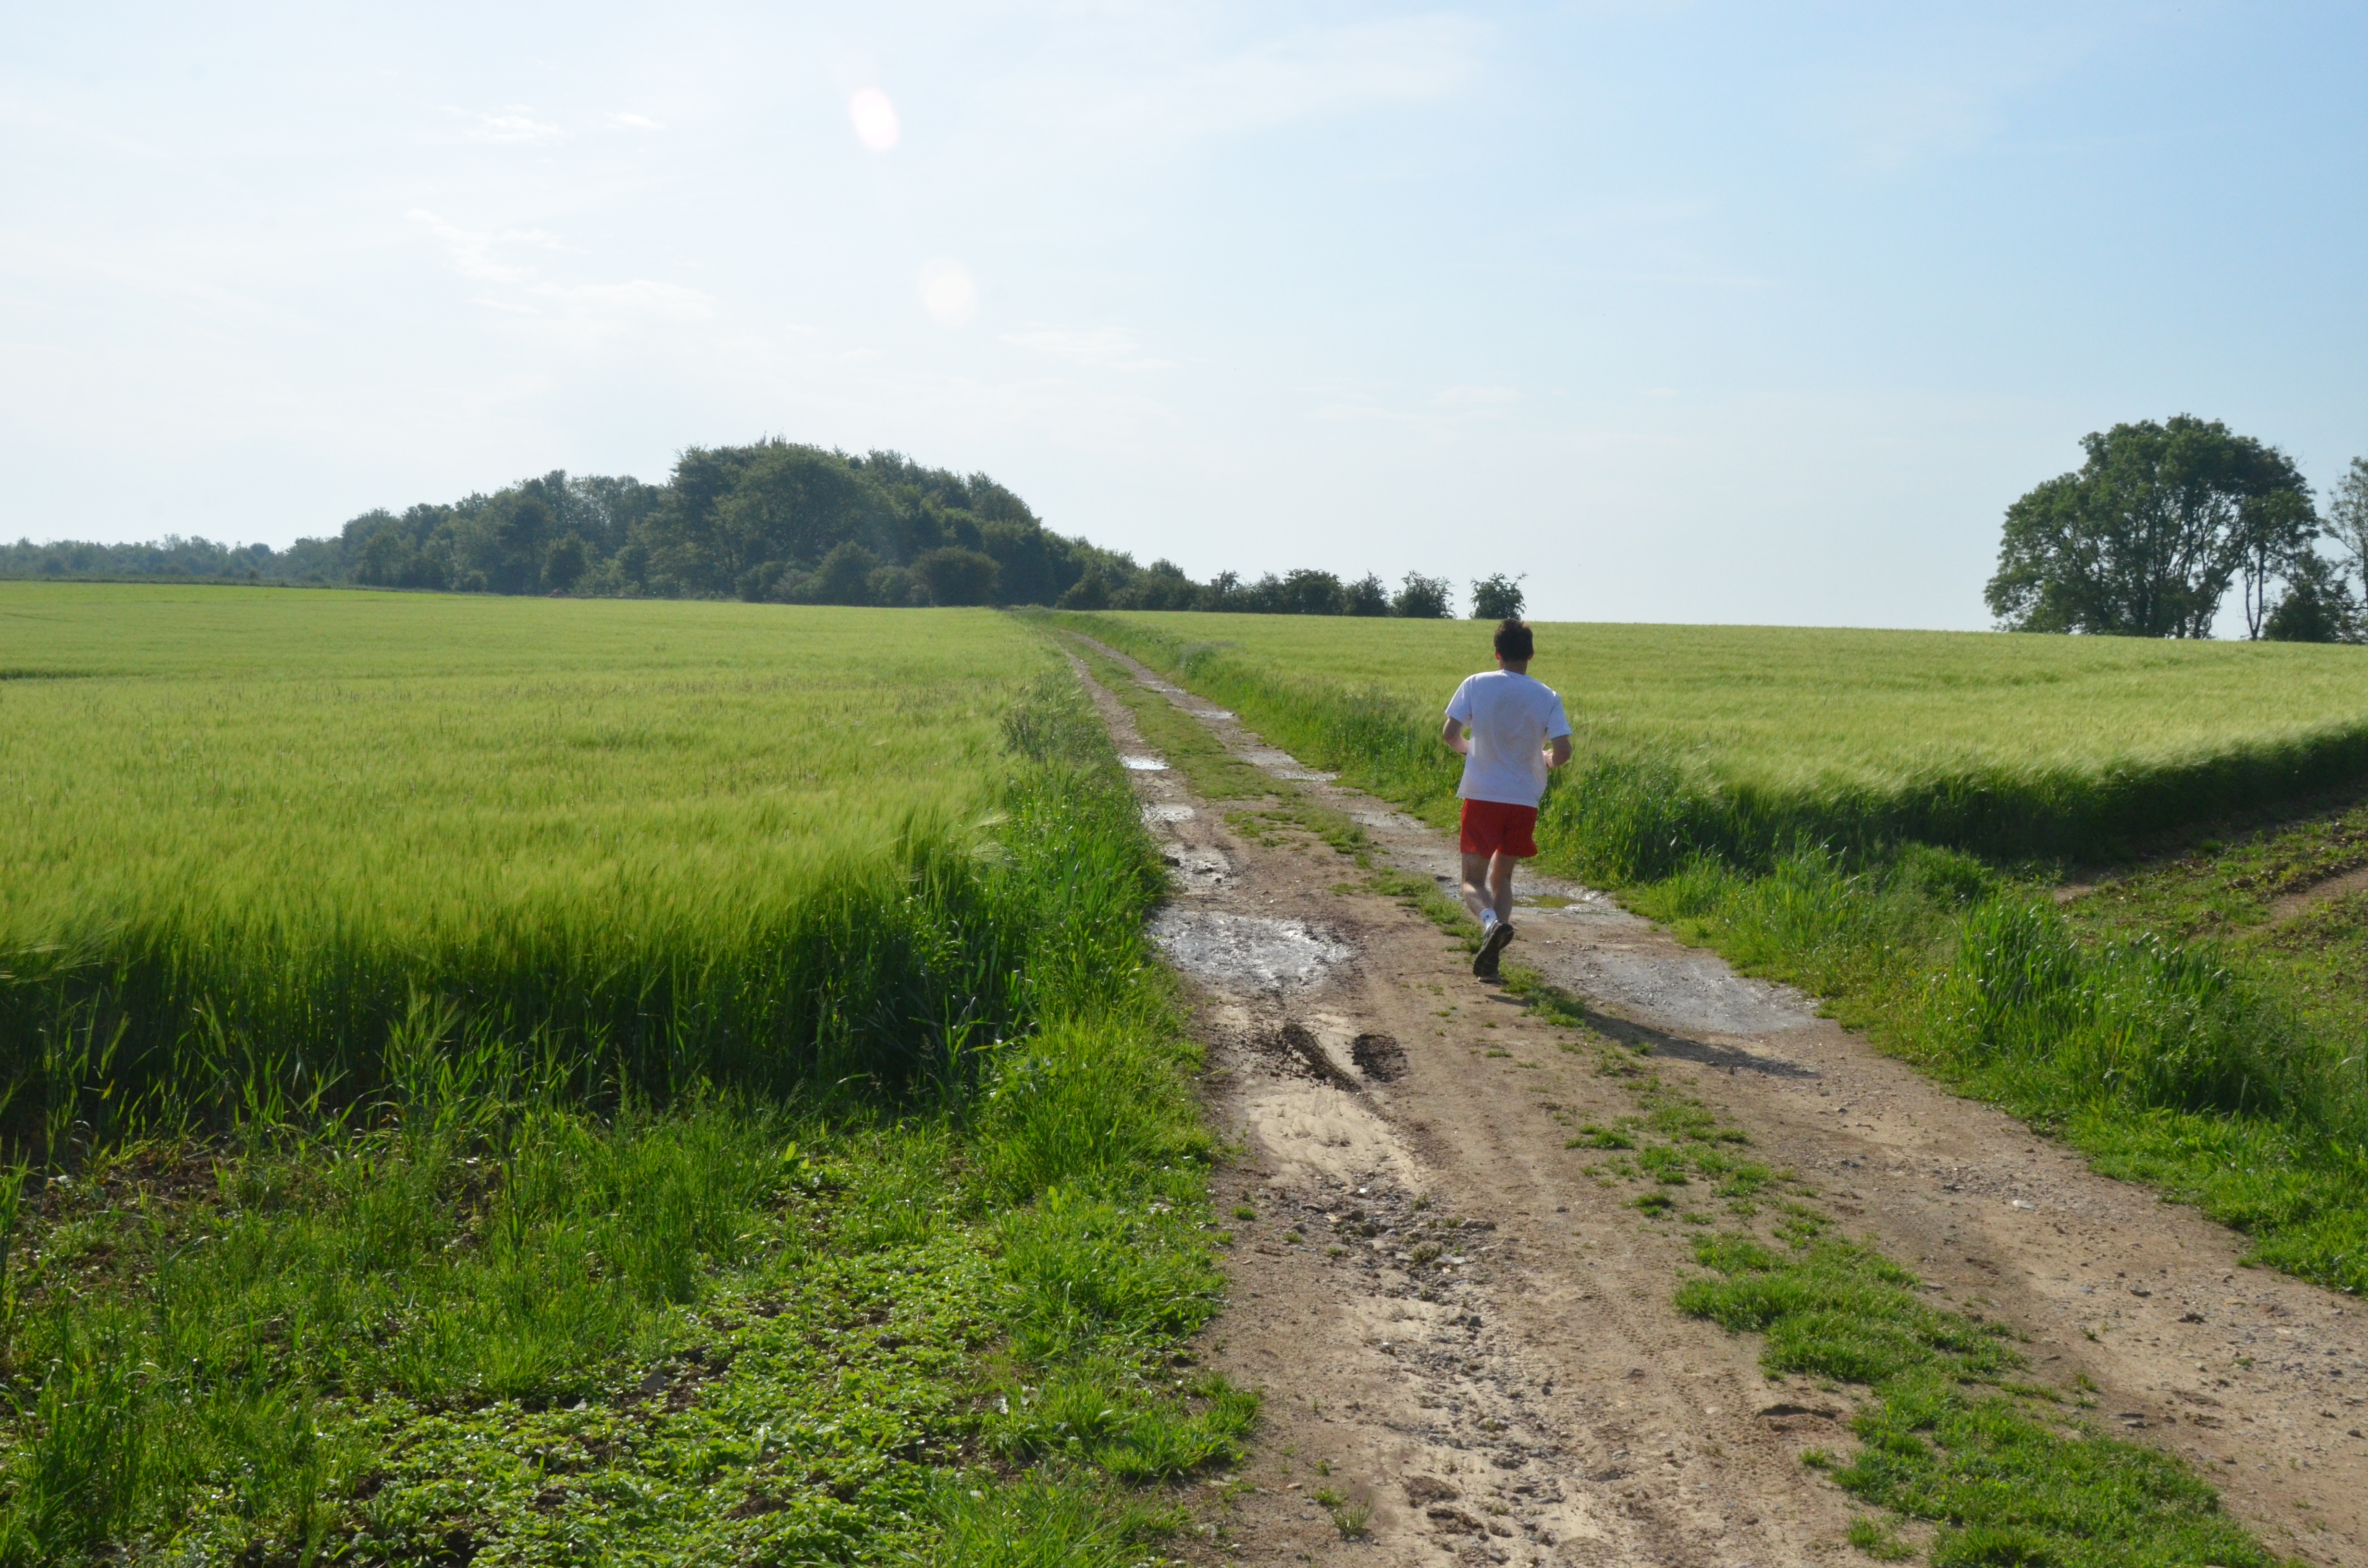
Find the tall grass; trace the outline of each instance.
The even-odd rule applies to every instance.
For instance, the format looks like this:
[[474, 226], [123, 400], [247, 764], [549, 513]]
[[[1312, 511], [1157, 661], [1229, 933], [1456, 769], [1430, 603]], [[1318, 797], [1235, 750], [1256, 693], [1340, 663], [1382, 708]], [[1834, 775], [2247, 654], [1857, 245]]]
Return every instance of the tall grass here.
[[[1870, 848], [1910, 839], [2008, 857], [2104, 853], [2148, 833], [2368, 773], [2368, 654], [2358, 649], [1913, 632], [1542, 624], [1532, 672], [1565, 694], [1580, 755], [1550, 792], [1544, 813], [1572, 862], [1600, 881], [1623, 883], [1665, 875], [1696, 852], [1763, 866], [1797, 841]], [[1434, 804], [1453, 795], [1456, 761], [1434, 743], [1439, 714], [1457, 680], [1490, 664], [1486, 627], [1460, 624], [1147, 613], [1062, 618], [1233, 706], [1255, 710], [1269, 737], [1401, 800]]]
[[[985, 612], [905, 617], [731, 606], [551, 605], [402, 598], [413, 643], [353, 634], [389, 609], [377, 597], [15, 587], [0, 592], [0, 666], [99, 657], [100, 631], [120, 631], [103, 675], [0, 683], [0, 795], [26, 805], [0, 819], [0, 1074], [21, 1127], [159, 1128], [185, 1116], [215, 1125], [268, 1111], [240, 1097], [338, 1108], [398, 1091], [394, 1028], [416, 993], [453, 1008], [455, 1039], [567, 1065], [577, 1093], [670, 1093], [698, 1079], [770, 1091], [860, 1076], [908, 1085], [1018, 1028], [1030, 1008], [1043, 900], [1084, 895], [1009, 863], [992, 827], [1002, 710], [1050, 656], [1027, 632]], [[237, 649], [227, 676], [188, 659], [212, 634]]]
[[1700, 857], [1668, 878], [1628, 889], [1628, 902], [1754, 972], [1795, 983], [1827, 999], [1843, 1021], [1869, 1029], [1882, 1045], [2082, 1147], [2107, 1173], [2153, 1184], [2253, 1237], [2255, 1259], [2348, 1292], [2368, 1289], [2368, 1077], [2357, 1042], [2317, 1028], [2266, 975], [2235, 965], [2208, 943], [2178, 943], [2153, 933], [2089, 938], [2039, 890], [1953, 852], [1913, 845], [1850, 861], [1813, 846], [1786, 855], [1765, 875]]

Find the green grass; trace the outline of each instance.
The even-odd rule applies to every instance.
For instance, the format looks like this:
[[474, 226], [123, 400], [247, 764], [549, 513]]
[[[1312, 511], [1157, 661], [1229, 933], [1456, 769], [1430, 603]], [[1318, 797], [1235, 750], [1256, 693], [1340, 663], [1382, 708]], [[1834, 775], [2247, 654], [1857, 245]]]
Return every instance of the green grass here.
[[[28, 588], [6, 608], [54, 631], [34, 650], [108, 673], [6, 683], [8, 778], [45, 808], [9, 838], [18, 960], [7, 985], [17, 1164], [0, 1194], [0, 1565], [118, 1555], [199, 1562], [1139, 1562], [1178, 1513], [1144, 1486], [1233, 1460], [1257, 1401], [1194, 1369], [1184, 1342], [1223, 1300], [1189, 1044], [1142, 926], [1165, 881], [1115, 756], [1056, 655], [1019, 625], [986, 616], [907, 616], [690, 605], [593, 607], [404, 597]], [[653, 743], [583, 762], [572, 739], [647, 728]], [[158, 782], [140, 764], [186, 750], [204, 767]]]
[[343, 1103], [389, 1087], [388, 1032], [415, 990], [459, 1002], [466, 1028], [492, 1029], [655, 1093], [692, 1075], [768, 1088], [866, 1074], [903, 1083], [1016, 1026], [1030, 971], [996, 934], [1023, 927], [994, 906], [1019, 888], [992, 858], [1001, 715], [1029, 680], [1059, 668], [1040, 637], [990, 611], [907, 615], [728, 605], [518, 601], [359, 594], [0, 585], [0, 665], [27, 676], [0, 683], [0, 1074], [50, 1114], [97, 1057], [130, 1102], [82, 1105], [81, 1114], [135, 1119], [150, 1099], [195, 1106], [210, 1084], [276, 1074], [280, 1095]]
[[2368, 806], [2355, 800], [2317, 811], [2296, 821], [2248, 824], [2192, 842], [2136, 867], [2123, 868], [2066, 908], [2076, 928], [2103, 938], [2131, 938], [2152, 933], [2184, 944], [2209, 944], [2231, 968], [2283, 989], [2312, 1028], [2330, 1038], [2368, 1039], [2368, 893], [2326, 886], [2368, 864]]
[[2046, 1563], [2070, 1568], [2270, 1567], [2279, 1561], [2221, 1509], [2214, 1491], [2179, 1460], [2060, 1416], [2044, 1398], [2006, 1385], [2021, 1360], [1997, 1326], [1923, 1301], [1914, 1277], [1868, 1247], [1818, 1236], [1797, 1225], [1792, 1241], [1772, 1244], [1737, 1232], [1697, 1237], [1694, 1252], [1704, 1271], [1679, 1290], [1679, 1309], [1762, 1338], [1761, 1366], [1773, 1376], [1807, 1378], [1860, 1390], [1852, 1429], [1861, 1446], [1847, 1459], [1816, 1456], [1840, 1486], [1861, 1500], [1941, 1527], [1929, 1558], [1935, 1566]]
[[[1801, 836], [1854, 844], [1913, 838], [2008, 855], [2072, 854], [2361, 774], [2368, 757], [2368, 650], [1958, 633], [1546, 624], [1532, 672], [1564, 694], [1581, 754], [1547, 799], [1547, 823], [1611, 881], [1661, 875], [1696, 850], [1763, 862]], [[1262, 733], [1304, 758], [1335, 767], [1352, 756], [1362, 780], [1397, 800], [1433, 808], [1453, 793], [1455, 765], [1431, 740], [1456, 681], [1491, 664], [1485, 625], [1323, 618], [1136, 613], [1061, 617], [1234, 709], [1257, 711]]]

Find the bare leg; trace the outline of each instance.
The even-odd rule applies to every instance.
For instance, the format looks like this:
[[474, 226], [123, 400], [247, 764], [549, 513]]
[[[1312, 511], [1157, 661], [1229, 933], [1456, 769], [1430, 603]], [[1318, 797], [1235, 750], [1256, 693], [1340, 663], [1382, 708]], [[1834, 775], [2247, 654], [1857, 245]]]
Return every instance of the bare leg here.
[[1513, 879], [1519, 859], [1501, 853], [1491, 856], [1466, 853], [1462, 855], [1462, 897], [1465, 905], [1475, 920], [1483, 920], [1486, 912], [1493, 908], [1499, 920], [1508, 920], [1513, 909]]
[[1466, 853], [1462, 856], [1462, 890], [1464, 904], [1488, 934], [1474, 960], [1473, 969], [1475, 978], [1497, 980], [1500, 955], [1515, 933], [1508, 918], [1512, 909], [1512, 881], [1517, 859], [1503, 854], [1489, 856]]
[[1491, 858], [1487, 867], [1487, 891], [1489, 901], [1499, 919], [1508, 921], [1513, 909], [1513, 878], [1519, 860], [1513, 857], [1500, 853]]
[[1461, 892], [1463, 902], [1476, 922], [1482, 919], [1496, 899], [1493, 883], [1494, 859], [1488, 855], [1463, 853], [1461, 858]]

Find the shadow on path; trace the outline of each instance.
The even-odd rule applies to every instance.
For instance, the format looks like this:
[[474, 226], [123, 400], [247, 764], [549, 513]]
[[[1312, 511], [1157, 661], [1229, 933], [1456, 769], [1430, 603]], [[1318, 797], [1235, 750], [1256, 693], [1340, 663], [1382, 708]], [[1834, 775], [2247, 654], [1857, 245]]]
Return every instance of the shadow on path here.
[[1579, 1023], [1641, 1054], [1671, 1056], [1729, 1073], [1748, 1071], [1776, 1078], [1804, 1080], [1820, 1076], [1814, 1069], [1735, 1046], [1694, 1040], [1607, 1012], [1584, 998], [1533, 975], [1525, 975], [1514, 997], [1541, 1004], [1544, 1010]]

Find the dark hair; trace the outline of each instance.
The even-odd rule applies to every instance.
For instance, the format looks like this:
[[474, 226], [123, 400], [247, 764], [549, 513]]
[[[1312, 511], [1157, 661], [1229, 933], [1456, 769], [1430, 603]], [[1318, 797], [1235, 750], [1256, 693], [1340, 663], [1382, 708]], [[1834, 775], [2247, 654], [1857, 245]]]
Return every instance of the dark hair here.
[[1494, 649], [1498, 656], [1509, 662], [1523, 662], [1533, 658], [1534, 645], [1531, 628], [1524, 621], [1516, 617], [1501, 620], [1494, 635]]

